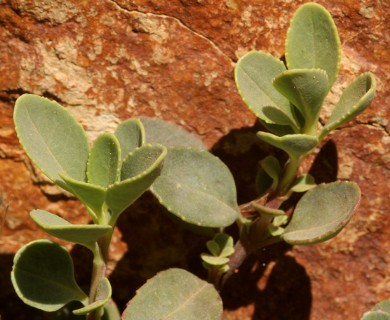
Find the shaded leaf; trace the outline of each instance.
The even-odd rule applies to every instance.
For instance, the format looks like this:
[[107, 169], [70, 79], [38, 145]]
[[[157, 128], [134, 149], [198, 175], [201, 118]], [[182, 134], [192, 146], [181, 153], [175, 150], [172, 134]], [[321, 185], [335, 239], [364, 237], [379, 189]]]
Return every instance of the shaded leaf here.
[[25, 150], [36, 166], [40, 168], [53, 182], [61, 184], [61, 178], [58, 173], [63, 173], [74, 179], [84, 181], [89, 149], [87, 138], [83, 128], [71, 115], [67, 110], [55, 102], [35, 95], [25, 94], [17, 99], [14, 112], [14, 120], [17, 134], [20, 141]]
[[177, 269], [170, 269], [159, 273], [138, 290], [136, 296], [128, 303], [127, 307], [122, 316], [122, 320], [158, 320], [162, 319], [167, 320], [181, 319], [190, 320], [220, 320], [222, 316], [222, 301], [217, 292], [212, 285], [198, 278], [185, 270]]
[[106, 278], [102, 278], [99, 283], [98, 286], [95, 301], [82, 308], [73, 311], [73, 314], [77, 315], [81, 315], [89, 313], [92, 311], [102, 307], [107, 303], [110, 298], [112, 294], [112, 289], [109, 280]]
[[309, 174], [305, 174], [297, 178], [293, 185], [290, 189], [290, 191], [299, 193], [301, 192], [305, 192], [315, 187], [316, 185], [314, 178]]
[[213, 266], [217, 266], [226, 264], [229, 262], [229, 258], [225, 257], [215, 256], [210, 255], [206, 253], [202, 253], [201, 255], [201, 259], [208, 264]]
[[224, 163], [208, 152], [193, 149], [181, 148], [173, 148], [169, 150], [168, 155], [165, 160], [163, 170], [150, 189], [163, 206], [164, 206], [172, 213], [184, 221], [191, 224], [204, 227], [224, 227], [230, 225], [235, 221], [239, 214], [236, 196], [236, 190], [234, 180], [229, 170]]
[[121, 181], [110, 186], [107, 191], [106, 196], [106, 203], [110, 210], [112, 215], [110, 222], [112, 226], [120, 214], [146, 191], [160, 174], [165, 156], [166, 156], [167, 152], [166, 148], [160, 145], [144, 145], [128, 155], [122, 165], [121, 177]]
[[292, 158], [296, 159], [306, 154], [312, 150], [316, 146], [318, 142], [317, 138], [313, 136], [304, 134], [297, 134], [287, 135], [280, 137], [274, 135], [270, 133], [262, 132], [261, 131], [256, 134], [261, 140], [273, 146], [283, 150]]
[[295, 106], [296, 106], [303, 116], [305, 123], [305, 125], [302, 132], [315, 135], [317, 130], [317, 124], [322, 105], [328, 91], [328, 78], [326, 72], [320, 69], [295, 69], [291, 70], [287, 70], [276, 77], [273, 82], [274, 87], [290, 101]]
[[351, 120], [363, 111], [371, 102], [375, 96], [376, 88], [376, 81], [374, 76], [369, 71], [357, 77], [344, 91], [339, 101], [336, 105], [328, 121], [320, 135], [320, 139], [327, 135], [330, 131]]
[[256, 115], [258, 117], [267, 123], [281, 125], [285, 125], [292, 126], [297, 133], [298, 126], [291, 109], [289, 101], [278, 92], [272, 85], [272, 81], [277, 75], [286, 70], [283, 62], [266, 53], [253, 51], [240, 58], [235, 67], [235, 79], [238, 90], [243, 100]]
[[269, 177], [271, 177], [273, 181], [272, 186], [271, 186], [273, 190], [275, 190], [278, 184], [282, 169], [278, 160], [273, 156], [268, 156], [260, 162], [261, 166]]
[[94, 142], [91, 149], [87, 165], [87, 178], [89, 183], [103, 187], [107, 187], [119, 180], [121, 153], [119, 142], [113, 134], [104, 133], [97, 137], [97, 138]]
[[128, 154], [144, 144], [145, 140], [145, 131], [143, 125], [139, 119], [128, 119], [120, 124], [116, 130], [115, 135], [119, 141], [121, 152], [121, 160], [124, 161]]
[[99, 225], [93, 224], [89, 225], [81, 224], [72, 224], [60, 217], [56, 215], [46, 211], [42, 210], [34, 210], [29, 214], [35, 222], [44, 230], [49, 234], [61, 239], [90, 247], [91, 243], [95, 242], [99, 238], [108, 232], [112, 230], [112, 227], [107, 225]]
[[25, 304], [49, 312], [58, 310], [73, 300], [84, 301], [88, 298], [75, 282], [72, 259], [66, 249], [53, 242], [46, 240], [36, 240], [22, 247], [15, 255], [13, 269], [11, 275], [12, 283], [16, 292]]
[[325, 70], [328, 76], [328, 90], [332, 87], [338, 75], [340, 62], [340, 40], [338, 36], [337, 29], [331, 16], [327, 10], [319, 4], [313, 3], [308, 3], [301, 6], [295, 13], [291, 21], [286, 38], [286, 60], [288, 69], [307, 69], [316, 68]]
[[291, 244], [311, 244], [325, 241], [337, 235], [349, 221], [360, 200], [360, 191], [357, 185], [351, 182], [335, 182], [333, 183], [319, 185], [305, 193], [298, 203], [296, 207], [291, 220], [282, 236], [283, 240]]
[[140, 119], [145, 129], [146, 138], [146, 142], [152, 144], [159, 144], [163, 145], [167, 147], [191, 147], [203, 150], [206, 150], [207, 148], [199, 138], [192, 134], [186, 131], [180, 127], [172, 123], [156, 118], [152, 118], [142, 117]]

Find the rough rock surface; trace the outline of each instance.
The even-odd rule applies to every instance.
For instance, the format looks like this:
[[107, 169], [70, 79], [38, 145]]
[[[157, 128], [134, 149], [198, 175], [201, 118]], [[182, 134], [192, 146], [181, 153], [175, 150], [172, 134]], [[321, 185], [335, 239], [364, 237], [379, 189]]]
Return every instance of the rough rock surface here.
[[[267, 51], [277, 56], [282, 56], [286, 29], [291, 15], [303, 1], [211, 0], [101, 0], [97, 1], [63, 0], [0, 0], [0, 189], [2, 204], [9, 207], [0, 233], [0, 313], [4, 319], [42, 319], [42, 315], [26, 307], [15, 297], [8, 278], [13, 254], [20, 246], [34, 239], [46, 237], [30, 220], [28, 212], [35, 208], [45, 209], [75, 221], [86, 223], [89, 219], [77, 201], [69, 198], [45, 179], [32, 165], [18, 144], [12, 120], [13, 105], [17, 97], [26, 92], [43, 95], [56, 100], [68, 108], [82, 122], [91, 140], [103, 131], [113, 131], [120, 121], [135, 116], [153, 116], [174, 122], [197, 135], [229, 164], [236, 177], [241, 202], [251, 197], [255, 164], [263, 153], [255, 148], [252, 132], [255, 119], [241, 101], [235, 88], [233, 73], [234, 63], [244, 53], [254, 49]], [[356, 181], [360, 186], [363, 196], [360, 207], [348, 227], [336, 238], [323, 244], [309, 247], [279, 247], [267, 249], [259, 258], [247, 263], [231, 283], [232, 292], [224, 293], [226, 301], [225, 319], [356, 319], [377, 302], [390, 296], [390, 235], [390, 202], [388, 197], [390, 176], [390, 80], [390, 4], [386, 1], [362, 0], [320, 0], [331, 13], [339, 29], [343, 52], [341, 73], [335, 89], [328, 100], [329, 111], [346, 85], [357, 75], [368, 70], [375, 73], [378, 83], [377, 95], [370, 108], [355, 120], [335, 132], [319, 152], [313, 170], [323, 182], [337, 178]], [[118, 298], [123, 304], [146, 278], [169, 266], [189, 267], [201, 274], [197, 257], [200, 249], [193, 244], [205, 239], [184, 232], [168, 219], [154, 200], [146, 196], [119, 221], [112, 252], [113, 284]], [[76, 271], [89, 263], [88, 257], [76, 264]], [[125, 280], [130, 279], [129, 288], [120, 286]], [[184, 249], [187, 253], [184, 259], [180, 254]], [[3, 220], [5, 210], [0, 210]]]

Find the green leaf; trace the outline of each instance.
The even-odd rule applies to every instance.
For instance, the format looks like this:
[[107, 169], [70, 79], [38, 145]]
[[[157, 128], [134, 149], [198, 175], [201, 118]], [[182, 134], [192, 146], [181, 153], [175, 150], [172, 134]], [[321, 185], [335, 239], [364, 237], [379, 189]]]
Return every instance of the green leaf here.
[[239, 212], [236, 197], [236, 190], [234, 180], [228, 168], [217, 158], [209, 153], [209, 152], [185, 148], [172, 148], [169, 151], [160, 176], [156, 180], [151, 188], [152, 193], [156, 196], [162, 205], [166, 207], [169, 211], [184, 221], [191, 224], [204, 227], [224, 227], [230, 225], [237, 219]]
[[390, 313], [385, 312], [381, 311], [368, 311], [370, 312], [366, 312], [361, 319], [362, 320], [390, 320]]
[[219, 249], [220, 247], [220, 253], [219, 251], [218, 256], [223, 257], [227, 257], [234, 253], [234, 241], [232, 237], [227, 234], [223, 233], [219, 233], [214, 236], [213, 241], [218, 244]]
[[374, 306], [372, 310], [377, 311], [381, 311], [385, 312], [390, 313], [390, 299], [388, 299], [383, 301], [382, 301]]
[[214, 266], [218, 266], [226, 264], [229, 262], [229, 258], [225, 257], [215, 256], [210, 255], [206, 253], [202, 253], [201, 255], [201, 259], [208, 264]]
[[89, 209], [89, 213], [91, 214], [94, 221], [98, 221], [97, 220], [100, 216], [102, 212], [102, 207], [104, 203], [106, 190], [104, 188], [84, 182], [73, 179], [62, 174], [60, 176], [66, 184], [66, 188], [72, 193]]
[[120, 144], [121, 153], [122, 159], [120, 160], [124, 161], [128, 154], [144, 144], [145, 140], [145, 131], [143, 125], [139, 119], [128, 119], [120, 124], [116, 130], [115, 134]]
[[325, 241], [337, 235], [349, 221], [360, 200], [360, 191], [357, 185], [351, 182], [335, 182], [333, 183], [319, 185], [305, 193], [298, 203], [296, 207], [291, 220], [282, 236], [283, 240], [291, 244], [311, 244]]
[[107, 187], [119, 180], [121, 153], [119, 142], [113, 134], [103, 133], [95, 140], [90, 152], [87, 167], [87, 178], [89, 183], [103, 187]]
[[92, 243], [98, 240], [102, 236], [108, 232], [112, 230], [112, 227], [107, 225], [98, 225], [94, 224], [90, 225], [78, 224], [79, 225], [72, 224], [60, 217], [56, 215], [46, 211], [42, 210], [33, 210], [30, 215], [35, 222], [44, 230], [49, 234], [58, 238], [68, 241], [80, 244], [90, 248]]
[[143, 117], [140, 119], [145, 129], [146, 138], [146, 142], [152, 144], [159, 144], [163, 145], [167, 147], [192, 147], [197, 149], [206, 150], [207, 148], [199, 138], [192, 134], [186, 131], [180, 127], [172, 123], [156, 118], [151, 118]]
[[317, 130], [317, 124], [324, 99], [326, 97], [328, 90], [328, 77], [325, 71], [320, 69], [295, 69], [291, 70], [287, 70], [276, 77], [273, 82], [274, 87], [290, 101], [295, 106], [296, 106], [303, 116], [304, 117], [305, 125], [303, 129], [303, 133], [315, 135]]
[[159, 273], [138, 290], [136, 296], [128, 303], [127, 307], [122, 316], [122, 320], [158, 320], [162, 319], [167, 320], [181, 319], [190, 320], [219, 320], [222, 316], [222, 301], [217, 292], [212, 285], [198, 278], [185, 270], [177, 269], [170, 269]]
[[14, 112], [14, 120], [17, 134], [20, 141], [26, 152], [35, 164], [54, 182], [61, 185], [62, 180], [58, 173], [63, 173], [72, 178], [77, 180], [84, 181], [89, 150], [87, 138], [83, 128], [71, 115], [68, 111], [57, 103], [41, 97], [29, 94], [25, 94], [17, 99]]
[[235, 79], [237, 87], [242, 98], [251, 110], [258, 117], [267, 123], [272, 124], [292, 126], [296, 133], [299, 127], [291, 108], [289, 101], [278, 92], [272, 85], [273, 79], [282, 72], [286, 70], [283, 62], [266, 53], [254, 51], [243, 56], [237, 63], [235, 69]]
[[344, 91], [339, 101], [336, 105], [328, 121], [320, 135], [320, 139], [327, 135], [330, 131], [349, 121], [365, 110], [374, 98], [376, 90], [376, 81], [374, 75], [368, 72], [357, 77]]
[[275, 191], [278, 184], [280, 175], [281, 175], [282, 169], [278, 160], [273, 156], [268, 156], [260, 162], [261, 166], [264, 170], [268, 176], [272, 178], [273, 182], [271, 186], [271, 188]]
[[256, 134], [261, 140], [273, 146], [283, 150], [292, 158], [296, 159], [306, 154], [312, 150], [316, 146], [318, 142], [317, 138], [313, 136], [304, 134], [295, 134], [287, 135], [280, 137], [274, 135], [270, 133], [260, 131]]
[[290, 189], [290, 191], [299, 193], [308, 191], [309, 190], [315, 187], [316, 185], [314, 178], [309, 174], [305, 174], [297, 178], [293, 185]]
[[167, 152], [166, 148], [160, 145], [145, 145], [128, 154], [128, 156], [122, 164], [121, 177], [121, 181], [110, 186], [109, 187], [106, 194], [106, 203], [112, 214], [110, 224], [113, 225], [120, 214], [146, 191], [160, 174], [165, 156], [166, 156]]
[[112, 289], [109, 280], [106, 278], [102, 278], [99, 283], [98, 286], [95, 301], [82, 308], [73, 311], [73, 314], [77, 315], [81, 315], [89, 313], [92, 311], [102, 307], [107, 303], [110, 298], [112, 294]]
[[264, 205], [258, 204], [260, 203], [253, 202], [252, 205], [253, 208], [258, 212], [263, 215], [274, 216], [281, 216], [285, 215], [285, 211], [284, 211], [280, 209], [271, 208]]
[[328, 91], [335, 82], [338, 75], [340, 62], [340, 40], [338, 36], [337, 29], [331, 16], [327, 10], [319, 4], [313, 3], [308, 3], [301, 6], [295, 13], [292, 19], [287, 33], [286, 42], [286, 60], [288, 69], [307, 69], [316, 68], [325, 70], [328, 76]]
[[259, 195], [263, 195], [270, 189], [273, 184], [273, 180], [266, 172], [263, 168], [260, 168], [260, 169], [256, 175], [255, 182], [256, 191], [258, 194]]
[[17, 294], [23, 301], [27, 305], [49, 312], [58, 310], [71, 301], [76, 300], [84, 302], [88, 298], [75, 282], [72, 259], [66, 249], [53, 242], [46, 240], [36, 240], [22, 247], [15, 255], [13, 269], [11, 275], [12, 283]]

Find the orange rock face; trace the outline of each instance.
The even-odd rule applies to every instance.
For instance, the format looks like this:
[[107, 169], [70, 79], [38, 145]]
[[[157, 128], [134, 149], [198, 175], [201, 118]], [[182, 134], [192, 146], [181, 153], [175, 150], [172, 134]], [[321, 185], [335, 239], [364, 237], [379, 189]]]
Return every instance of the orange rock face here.
[[[0, 245], [0, 313], [4, 319], [42, 319], [43, 315], [26, 307], [15, 297], [8, 278], [14, 252], [28, 241], [47, 236], [34, 225], [28, 214], [31, 209], [39, 208], [54, 212], [72, 221], [88, 223], [88, 216], [77, 201], [50, 184], [28, 159], [18, 143], [12, 120], [13, 106], [17, 97], [24, 93], [34, 93], [54, 99], [69, 109], [84, 126], [91, 140], [104, 131], [112, 132], [121, 121], [133, 116], [150, 116], [172, 121], [198, 136], [230, 165], [237, 182], [240, 202], [248, 200], [252, 194], [256, 164], [268, 149], [259, 150], [253, 137], [255, 119], [241, 100], [235, 87], [233, 72], [236, 60], [249, 50], [263, 50], [281, 58], [283, 52], [285, 35], [291, 15], [303, 1], [213, 0], [118, 0], [90, 1], [6, 0], [0, 3], [0, 191], [3, 207], [0, 211], [4, 219], [4, 206], [9, 205], [1, 230]], [[390, 83], [390, 4], [386, 1], [331, 0], [320, 1], [332, 14], [338, 27], [343, 50], [341, 71], [336, 86], [329, 96], [323, 118], [327, 117], [342, 91], [353, 78], [364, 71], [371, 71], [377, 76], [377, 95], [370, 107], [354, 121], [333, 133], [325, 147], [319, 150], [314, 171], [322, 182], [338, 178], [356, 181], [362, 190], [361, 206], [347, 228], [331, 241], [310, 247], [281, 247], [269, 248], [247, 263], [223, 293], [226, 300], [224, 319], [357, 319], [377, 302], [390, 296], [389, 248], [390, 244], [390, 203], [388, 194], [390, 190]], [[113, 284], [116, 298], [123, 304], [145, 280], [159, 270], [173, 266], [187, 267], [202, 275], [198, 255], [206, 238], [189, 234], [168, 219], [154, 200], [146, 196], [122, 217], [115, 235], [112, 253]], [[80, 274], [90, 262], [88, 255], [75, 265]], [[312, 165], [309, 160], [304, 165], [307, 169]], [[127, 287], [122, 285], [128, 281], [133, 283]]]

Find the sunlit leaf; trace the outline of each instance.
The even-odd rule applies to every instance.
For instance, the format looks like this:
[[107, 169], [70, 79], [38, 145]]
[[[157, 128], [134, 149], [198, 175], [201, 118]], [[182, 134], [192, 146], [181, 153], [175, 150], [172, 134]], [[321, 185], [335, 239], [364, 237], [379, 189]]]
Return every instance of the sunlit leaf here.
[[116, 130], [115, 135], [120, 143], [121, 155], [121, 159], [123, 162], [129, 153], [134, 151], [136, 148], [140, 147], [144, 144], [145, 140], [145, 132], [144, 127], [139, 119], [128, 119], [120, 124]]

